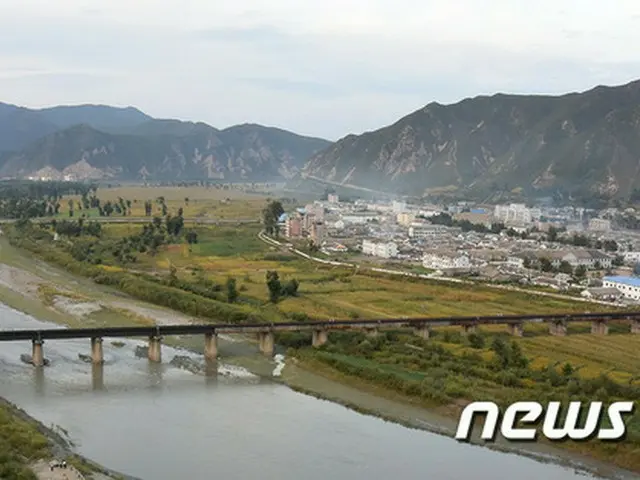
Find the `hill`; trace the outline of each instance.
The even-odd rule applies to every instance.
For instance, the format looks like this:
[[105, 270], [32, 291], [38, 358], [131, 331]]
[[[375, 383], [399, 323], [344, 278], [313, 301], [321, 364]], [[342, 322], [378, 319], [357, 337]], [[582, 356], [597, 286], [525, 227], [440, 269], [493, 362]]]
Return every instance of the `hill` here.
[[281, 181], [296, 175], [306, 159], [331, 143], [325, 140], [300, 136], [284, 130], [252, 124], [246, 124], [219, 130], [206, 124], [167, 119], [155, 119], [132, 107], [120, 108], [98, 105], [64, 106], [35, 110], [0, 103], [0, 177], [22, 178], [31, 176], [58, 179], [70, 176], [79, 179], [156, 180], [186, 180], [223, 179], [227, 181]]
[[521, 192], [526, 195], [560, 193], [570, 196], [625, 196], [640, 186], [640, 80], [623, 86], [611, 87], [600, 86], [585, 92], [559, 96], [513, 95], [498, 94], [467, 99], [453, 105], [429, 104], [386, 127], [359, 135], [349, 135], [309, 159], [303, 170], [303, 177], [319, 179], [337, 184], [350, 185], [412, 195], [447, 191], [482, 196], [496, 192]]
[[10, 155], [5, 155], [0, 171], [0, 177], [12, 177], [23, 178], [29, 176], [63, 178], [66, 174], [78, 179], [163, 180], [186, 180], [223, 179], [227, 181], [276, 181], [291, 177], [296, 174], [306, 158], [330, 143], [325, 140], [301, 137], [292, 133], [260, 126], [243, 126], [220, 131], [207, 125], [168, 121], [152, 121], [134, 128], [131, 133], [117, 134], [104, 132], [85, 124], [71, 127], [51, 134]]

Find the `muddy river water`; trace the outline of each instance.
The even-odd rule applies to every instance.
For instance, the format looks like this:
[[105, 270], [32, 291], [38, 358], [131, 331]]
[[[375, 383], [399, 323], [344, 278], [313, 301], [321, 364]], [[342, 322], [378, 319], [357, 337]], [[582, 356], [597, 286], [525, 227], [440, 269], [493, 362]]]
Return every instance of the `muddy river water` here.
[[[0, 344], [0, 395], [15, 403], [47, 425], [58, 425], [64, 428], [80, 453], [106, 466], [146, 480], [204, 479], [215, 478], [238, 479], [355, 479], [386, 480], [390, 478], [451, 480], [511, 478], [522, 480], [556, 480], [593, 478], [564, 467], [457, 442], [452, 439], [423, 431], [410, 429], [369, 416], [359, 414], [339, 405], [294, 392], [286, 386], [255, 376], [243, 368], [218, 363], [216, 375], [198, 374], [170, 365], [174, 355], [188, 355], [197, 362], [203, 361], [199, 355], [163, 346], [163, 364], [155, 365], [135, 355], [136, 340], [126, 340], [122, 346], [105, 338], [105, 364], [102, 370], [83, 362], [78, 355], [89, 351], [88, 340], [49, 341], [45, 345], [45, 354], [52, 364], [44, 369], [36, 369], [19, 361], [21, 354], [30, 352], [30, 342], [8, 342]], [[0, 303], [0, 328], [56, 328]]]

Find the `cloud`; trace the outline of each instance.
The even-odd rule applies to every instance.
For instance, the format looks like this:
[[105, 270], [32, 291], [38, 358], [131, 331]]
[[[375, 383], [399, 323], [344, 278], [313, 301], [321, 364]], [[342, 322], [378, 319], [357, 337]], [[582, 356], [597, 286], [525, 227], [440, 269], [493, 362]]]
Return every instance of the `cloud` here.
[[84, 0], [57, 2], [0, 0], [0, 52], [2, 101], [34, 106], [85, 102], [135, 105], [152, 115], [204, 121], [218, 127], [245, 122], [259, 122], [310, 134], [335, 138], [388, 124], [431, 101], [450, 103], [466, 97], [500, 91], [528, 93], [557, 93], [587, 89], [599, 83], [620, 84], [640, 76], [640, 59], [631, 45], [640, 44], [640, 3], [632, 0], [618, 0], [614, 9], [594, 0], [540, 0], [534, 4], [520, 0], [447, 0], [307, 0], [301, 3], [284, 0], [231, 2], [218, 0], [112, 0], [98, 4]]

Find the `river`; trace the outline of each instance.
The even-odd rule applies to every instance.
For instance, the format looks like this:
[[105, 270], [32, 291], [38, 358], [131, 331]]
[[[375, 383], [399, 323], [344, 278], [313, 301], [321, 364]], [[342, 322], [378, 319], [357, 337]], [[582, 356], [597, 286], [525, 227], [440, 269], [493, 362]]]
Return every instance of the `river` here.
[[[216, 477], [230, 479], [267, 478], [320, 480], [366, 478], [370, 480], [386, 480], [390, 478], [451, 480], [511, 478], [522, 480], [557, 480], [594, 478], [560, 466], [457, 442], [452, 439], [423, 431], [410, 429], [369, 416], [359, 414], [339, 405], [294, 392], [286, 386], [253, 375], [242, 368], [218, 364], [218, 375], [209, 376], [192, 373], [168, 364], [174, 355], [187, 355], [201, 361], [198, 355], [163, 346], [163, 364], [154, 365], [134, 354], [137, 340], [130, 340], [120, 347], [104, 339], [105, 364], [102, 370], [80, 361], [78, 353], [89, 353], [89, 340], [47, 341], [44, 354], [52, 363], [45, 369], [36, 369], [19, 361], [20, 354], [30, 353], [31, 342], [7, 342], [0, 344], [0, 395], [15, 403], [46, 425], [59, 425], [65, 429], [81, 454], [108, 467], [146, 480], [207, 479]], [[59, 328], [0, 304], [0, 328]]]

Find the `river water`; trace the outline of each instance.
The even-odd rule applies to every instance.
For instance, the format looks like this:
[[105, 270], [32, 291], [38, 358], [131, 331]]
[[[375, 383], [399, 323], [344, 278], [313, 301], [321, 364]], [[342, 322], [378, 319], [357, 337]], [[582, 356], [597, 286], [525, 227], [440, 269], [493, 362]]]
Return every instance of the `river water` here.
[[[542, 463], [523, 457], [459, 443], [446, 437], [411, 429], [359, 414], [338, 405], [294, 392], [285, 386], [259, 378], [240, 368], [218, 364], [218, 375], [201, 375], [171, 366], [169, 362], [177, 353], [201, 360], [197, 355], [163, 346], [163, 364], [155, 365], [134, 355], [136, 340], [126, 341], [123, 347], [114, 346], [109, 338], [104, 340], [105, 364], [102, 370], [80, 361], [78, 353], [89, 353], [89, 339], [47, 341], [44, 354], [52, 364], [44, 369], [36, 369], [19, 361], [22, 353], [30, 353], [31, 342], [0, 342], [0, 395], [10, 400], [47, 425], [59, 425], [65, 429], [81, 454], [108, 467], [146, 480], [207, 479], [263, 479], [350, 480], [356, 479], [383, 480], [400, 477], [404, 480], [458, 480], [477, 479], [562, 480], [591, 477], [557, 465]], [[0, 328], [61, 328], [40, 321], [0, 304]]]

